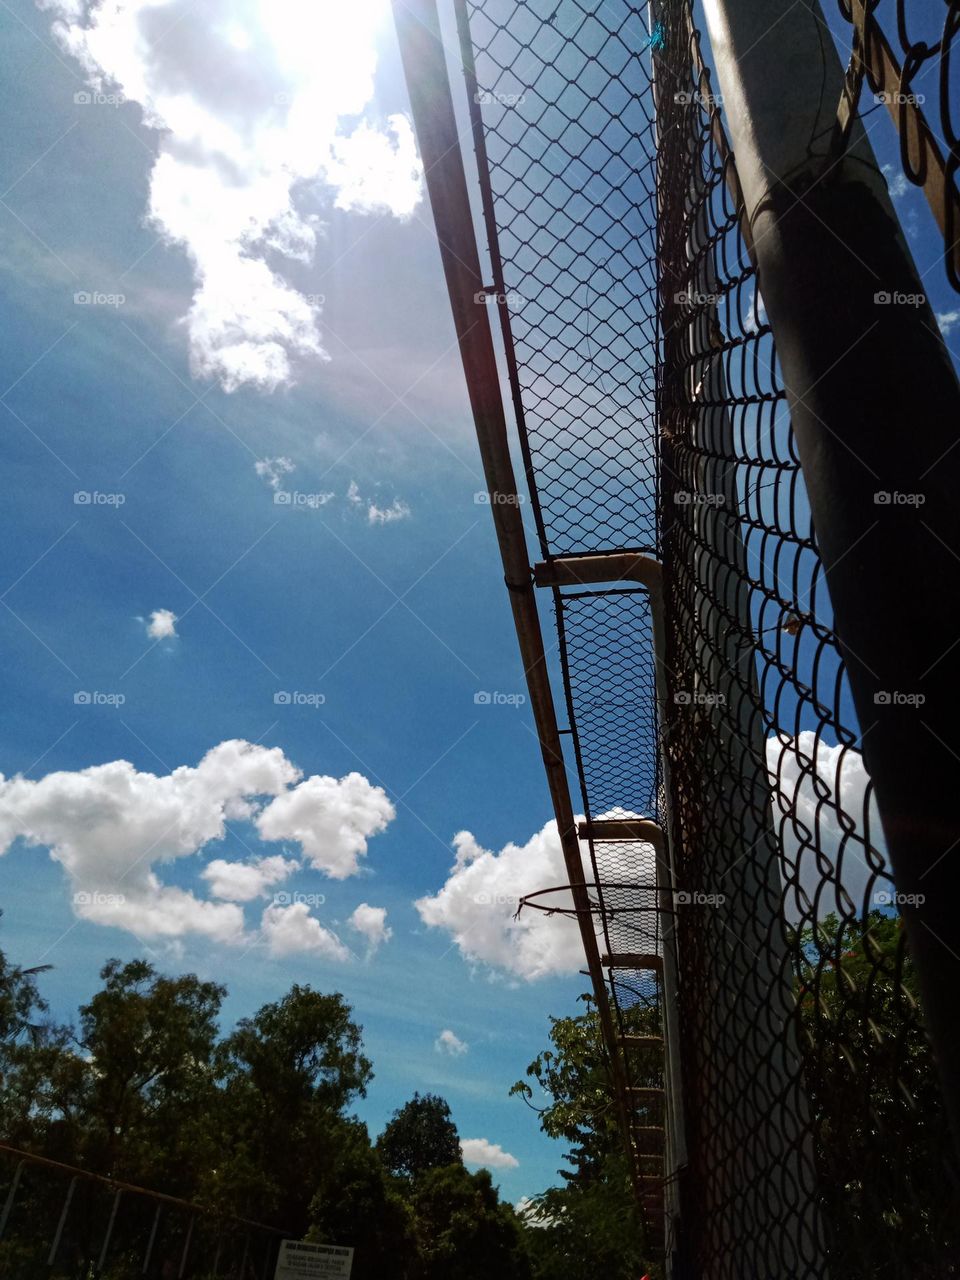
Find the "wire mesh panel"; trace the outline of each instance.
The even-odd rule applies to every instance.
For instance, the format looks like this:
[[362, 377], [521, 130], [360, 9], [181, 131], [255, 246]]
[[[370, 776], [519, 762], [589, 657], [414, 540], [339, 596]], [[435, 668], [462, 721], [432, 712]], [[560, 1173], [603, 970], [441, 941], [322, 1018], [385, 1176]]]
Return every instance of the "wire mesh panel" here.
[[482, 140], [495, 223], [493, 268], [508, 328], [508, 361], [529, 464], [535, 474], [534, 497], [544, 554], [656, 544], [655, 479], [656, 252], [655, 149], [649, 80], [651, 36], [638, 9], [624, 0], [606, 0], [601, 8], [591, 0], [458, 0], [467, 58], [476, 68], [475, 98], [483, 119]]

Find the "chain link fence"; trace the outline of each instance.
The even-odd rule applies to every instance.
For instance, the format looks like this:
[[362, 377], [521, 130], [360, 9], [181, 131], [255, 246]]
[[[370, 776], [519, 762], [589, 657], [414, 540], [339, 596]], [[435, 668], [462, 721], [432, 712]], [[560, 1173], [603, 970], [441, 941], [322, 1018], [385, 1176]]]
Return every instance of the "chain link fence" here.
[[[960, 1244], [956, 1168], [908, 951], [817, 547], [776, 353], [750, 253], [736, 168], [690, 0], [664, 0], [643, 11], [623, 0], [454, 0], [493, 286], [541, 554], [546, 562], [633, 551], [663, 563], [663, 689], [658, 691], [651, 593], [628, 585], [553, 592], [569, 730], [592, 873], [591, 902], [605, 954], [631, 1111], [631, 1147], [645, 1185], [652, 1244], [667, 1191], [667, 1252], [679, 1277], [856, 1277], [957, 1275]], [[905, 0], [895, 6], [899, 61], [879, 30], [880, 3], [840, 2], [857, 35], [845, 101], [854, 111], [863, 75], [876, 93], [894, 94], [908, 178], [936, 194], [955, 286], [957, 137], [950, 124], [950, 52], [960, 6], [949, 0], [936, 43], [908, 28]], [[666, 1022], [664, 957], [676, 941], [680, 1073], [672, 1076], [656, 1043]], [[932, 60], [940, 67], [938, 158], [917, 143], [936, 131], [903, 97]], [[655, 820], [669, 836], [666, 856], [645, 839], [600, 837], [604, 823]], [[671, 1088], [680, 1092], [686, 1150], [666, 1133]], [[649, 1010], [648, 1035], [636, 1036], [636, 1009]]]

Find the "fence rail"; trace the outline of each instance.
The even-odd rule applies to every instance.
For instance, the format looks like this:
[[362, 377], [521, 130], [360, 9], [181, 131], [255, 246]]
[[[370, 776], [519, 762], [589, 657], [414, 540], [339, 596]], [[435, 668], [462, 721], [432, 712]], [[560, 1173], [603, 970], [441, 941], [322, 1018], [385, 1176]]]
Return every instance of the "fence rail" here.
[[132, 1280], [144, 1277], [166, 1280], [264, 1280], [272, 1276], [283, 1231], [256, 1222], [220, 1214], [206, 1207], [0, 1144], [0, 1276], [7, 1280]]

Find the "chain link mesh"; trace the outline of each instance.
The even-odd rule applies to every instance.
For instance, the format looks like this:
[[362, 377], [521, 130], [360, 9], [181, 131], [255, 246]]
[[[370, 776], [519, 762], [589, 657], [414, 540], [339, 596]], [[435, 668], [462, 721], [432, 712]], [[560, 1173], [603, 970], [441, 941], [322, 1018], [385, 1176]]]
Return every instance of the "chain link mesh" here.
[[839, 11], [852, 27], [852, 49], [845, 96], [855, 106], [861, 94], [865, 78], [878, 101], [888, 107], [899, 134], [902, 169], [907, 180], [924, 190], [943, 235], [945, 271], [952, 287], [960, 292], [960, 193], [957, 182], [960, 165], [960, 133], [952, 115], [960, 98], [960, 67], [954, 54], [954, 42], [960, 30], [960, 0], [943, 0], [941, 5], [909, 3], [905, 0], [839, 0]]
[[[561, 664], [578, 778], [587, 822], [644, 816], [669, 828], [679, 975], [680, 1046], [688, 1160], [679, 1170], [665, 1167], [663, 1105], [643, 1089], [665, 1081], [662, 1060], [625, 1058], [637, 1167], [676, 1178], [681, 1188], [677, 1275], [788, 1278], [959, 1275], [960, 1223], [947, 1127], [850, 695], [770, 331], [742, 223], [739, 185], [689, 0], [660, 0], [650, 16], [622, 0], [456, 0], [507, 368], [543, 554], [546, 558], [638, 548], [659, 554], [664, 570], [666, 705], [659, 723], [649, 596], [643, 590], [554, 591]], [[597, 918], [611, 963], [610, 984], [622, 1036], [640, 1007], [663, 1029], [662, 970], [629, 966], [628, 957], [664, 954], [662, 876], [649, 843], [590, 841]], [[902, 85], [925, 59], [950, 55], [946, 34], [937, 49], [910, 47]], [[955, 174], [956, 137], [941, 121]], [[957, 4], [949, 0], [946, 31], [952, 40]]]

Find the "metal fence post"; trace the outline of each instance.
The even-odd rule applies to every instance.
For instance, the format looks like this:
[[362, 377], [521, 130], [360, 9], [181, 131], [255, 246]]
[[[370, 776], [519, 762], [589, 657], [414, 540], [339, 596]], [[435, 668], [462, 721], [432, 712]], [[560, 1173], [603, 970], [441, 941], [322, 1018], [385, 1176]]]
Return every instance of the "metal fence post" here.
[[960, 923], [953, 890], [960, 838], [960, 814], [954, 796], [960, 748], [960, 718], [957, 714], [957, 602], [960, 592], [960, 388], [861, 121], [855, 119], [845, 140], [836, 126], [844, 73], [817, 0], [704, 0], [727, 126], [733, 142], [760, 287], [776, 342], [815, 527], [862, 736], [863, 754], [876, 796], [955, 1137], [960, 1136], [960, 1026], [953, 1007], [960, 978]]

